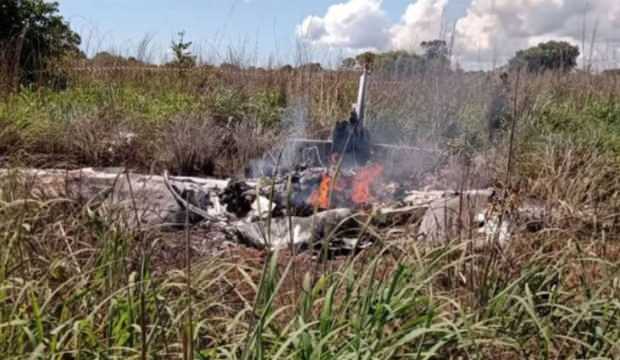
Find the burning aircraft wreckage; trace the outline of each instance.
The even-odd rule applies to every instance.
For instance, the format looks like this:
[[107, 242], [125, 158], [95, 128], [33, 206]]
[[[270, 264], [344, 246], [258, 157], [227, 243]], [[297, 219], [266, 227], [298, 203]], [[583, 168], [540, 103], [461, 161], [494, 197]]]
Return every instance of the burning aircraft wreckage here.
[[100, 171], [90, 168], [72, 171], [56, 170], [24, 170], [18, 172], [36, 180], [49, 193], [81, 199], [91, 204], [100, 204], [99, 209], [120, 209], [127, 223], [141, 229], [154, 228], [180, 229], [188, 225], [200, 224], [220, 229], [227, 239], [263, 249], [293, 248], [297, 250], [327, 248], [331, 251], [349, 253], [370, 246], [377, 238], [375, 228], [403, 229], [400, 233], [413, 234], [418, 241], [436, 244], [455, 238], [456, 234], [476, 240], [478, 245], [505, 243], [515, 231], [539, 229], [542, 224], [543, 207], [507, 201], [492, 189], [458, 191], [416, 191], [401, 173], [406, 172], [392, 156], [431, 158], [435, 155], [424, 150], [405, 146], [373, 144], [364, 123], [364, 103], [367, 75], [366, 69], [361, 77], [357, 103], [348, 120], [340, 122], [334, 128], [331, 141], [325, 140], [291, 139], [286, 146], [296, 154], [293, 167], [283, 167], [276, 159], [267, 168], [268, 177], [226, 180], [199, 178], [141, 175], [118, 171]]

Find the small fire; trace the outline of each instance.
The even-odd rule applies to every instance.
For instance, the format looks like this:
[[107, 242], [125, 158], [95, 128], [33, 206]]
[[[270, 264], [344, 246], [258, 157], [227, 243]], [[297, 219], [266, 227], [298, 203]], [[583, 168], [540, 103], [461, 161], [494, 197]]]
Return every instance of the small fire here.
[[321, 181], [319, 188], [312, 193], [309, 200], [310, 204], [315, 207], [321, 209], [328, 209], [330, 206], [330, 191], [341, 191], [343, 188], [341, 180], [337, 181], [336, 185], [332, 190], [332, 177], [328, 174], [324, 174]]
[[378, 164], [374, 164], [360, 168], [354, 176], [339, 176], [335, 185], [332, 185], [334, 179], [328, 174], [323, 175], [319, 188], [312, 193], [308, 200], [311, 205], [320, 209], [327, 209], [331, 206], [330, 202], [332, 195], [330, 192], [338, 194], [341, 199], [346, 188], [351, 189], [350, 198], [347, 194], [343, 197], [348, 198], [354, 205], [363, 205], [368, 203], [373, 200], [371, 192], [371, 186], [383, 173], [384, 169], [382, 165]]
[[353, 179], [353, 186], [352, 201], [357, 205], [367, 204], [373, 199], [370, 190], [370, 188], [374, 181], [383, 174], [384, 167], [379, 164], [374, 164], [361, 168]]
[[329, 208], [329, 194], [331, 183], [331, 177], [327, 174], [325, 174], [322, 179], [319, 188], [313, 192], [309, 199], [310, 204], [314, 207], [321, 209], [325, 209]]

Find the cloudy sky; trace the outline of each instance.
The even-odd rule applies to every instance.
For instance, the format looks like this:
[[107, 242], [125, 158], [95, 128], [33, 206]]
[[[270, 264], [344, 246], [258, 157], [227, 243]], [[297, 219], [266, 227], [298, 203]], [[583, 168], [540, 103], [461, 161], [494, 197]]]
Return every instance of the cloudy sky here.
[[455, 60], [468, 69], [480, 69], [501, 65], [519, 49], [550, 39], [566, 40], [582, 48], [582, 60], [598, 68], [614, 67], [620, 64], [620, 0], [295, 0], [60, 0], [62, 13], [82, 35], [85, 49], [90, 53], [103, 50], [112, 50], [128, 55], [137, 52], [139, 41], [148, 35], [151, 40], [149, 53], [155, 62], [165, 56], [168, 44], [178, 31], [185, 30], [187, 39], [194, 41], [194, 51], [209, 61], [226, 61], [229, 56], [252, 63], [265, 64], [272, 58], [277, 63], [295, 62], [301, 54], [305, 60], [337, 63], [340, 57], [366, 50], [383, 50], [402, 49], [416, 51], [421, 41], [440, 38], [454, 44]]

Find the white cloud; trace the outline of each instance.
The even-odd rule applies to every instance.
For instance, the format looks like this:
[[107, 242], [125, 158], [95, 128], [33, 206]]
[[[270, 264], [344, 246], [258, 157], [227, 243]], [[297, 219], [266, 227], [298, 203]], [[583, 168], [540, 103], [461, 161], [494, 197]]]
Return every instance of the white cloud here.
[[443, 13], [448, 0], [419, 0], [408, 6], [400, 22], [392, 27], [390, 32], [392, 36], [391, 42], [393, 47], [399, 49], [416, 50], [421, 42], [440, 38], [443, 31], [445, 34]]
[[297, 35], [301, 38], [314, 44], [345, 48], [358, 49], [368, 48], [385, 49], [389, 44], [390, 36], [389, 31], [390, 21], [386, 14], [381, 7], [383, 0], [351, 0], [347, 2], [330, 6], [323, 17], [309, 16], [297, 28]]
[[[620, 22], [620, 1], [616, 0], [473, 0], [464, 17], [458, 20], [456, 27], [456, 53], [460, 53], [465, 63], [481, 61], [486, 63], [495, 62], [502, 64], [519, 49], [534, 45], [551, 39], [568, 41], [581, 47], [585, 37], [586, 48], [580, 51], [589, 58], [591, 47], [594, 61], [607, 59], [615, 53], [620, 43], [620, 33], [616, 30]], [[590, 46], [594, 38], [594, 47]], [[601, 45], [606, 43], [605, 50]]]
[[407, 8], [399, 23], [392, 23], [382, 8], [382, 0], [348, 0], [350, 1], [330, 6], [324, 16], [308, 16], [297, 28], [297, 35], [302, 39], [316, 45], [362, 50], [370, 49], [385, 50], [394, 48], [416, 50], [422, 41], [438, 38], [442, 25], [442, 17], [444, 8], [448, 0], [421, 0], [412, 2]]
[[[472, 0], [464, 16], [458, 19], [454, 28], [455, 47], [454, 53], [462, 64], [468, 67], [475, 67], [474, 63], [485, 64], [477, 67], [487, 67], [493, 64], [502, 65], [518, 50], [551, 39], [568, 41], [581, 46], [585, 39], [586, 48], [580, 51], [588, 58], [592, 54], [595, 64], [601, 67], [618, 66], [616, 57], [620, 60], [620, 22], [620, 0]], [[419, 42], [440, 38], [448, 39], [451, 34], [445, 23], [444, 10], [453, 0], [412, 0], [397, 23], [391, 22], [382, 7], [382, 0], [350, 0], [329, 7], [323, 16], [309, 16], [296, 28], [299, 37], [315, 45], [346, 50], [359, 50], [371, 49], [382, 50], [395, 49], [418, 50]]]

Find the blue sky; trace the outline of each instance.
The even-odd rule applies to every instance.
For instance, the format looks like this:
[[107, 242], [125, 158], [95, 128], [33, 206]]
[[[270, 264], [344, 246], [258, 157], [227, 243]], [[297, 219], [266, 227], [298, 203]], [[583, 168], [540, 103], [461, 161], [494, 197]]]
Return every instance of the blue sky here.
[[[163, 54], [170, 41], [178, 31], [185, 30], [187, 40], [193, 41], [197, 51], [206, 54], [204, 56], [225, 57], [226, 50], [229, 46], [239, 52], [244, 48], [248, 57], [254, 57], [255, 53], [262, 61], [271, 54], [280, 60], [292, 57], [295, 50], [296, 39], [295, 28], [309, 15], [322, 16], [330, 6], [343, 1], [333, 0], [181, 0], [177, 1], [165, 0], [59, 0], [61, 13], [71, 22], [74, 29], [82, 34], [85, 49], [91, 53], [104, 50], [114, 50], [121, 53], [128, 54], [135, 50], [139, 41], [147, 34], [153, 35], [152, 48], [153, 56], [157, 57]], [[398, 21], [412, 0], [384, 0], [382, 6], [389, 18], [394, 22]], [[471, 0], [450, 0], [446, 9], [447, 17], [453, 20], [463, 15], [466, 7]]]
[[518, 50], [549, 40], [567, 41], [579, 46], [583, 55], [580, 60], [599, 68], [620, 67], [620, 0], [355, 0], [62, 0], [58, 0], [62, 13], [82, 36], [84, 49], [90, 54], [109, 49], [126, 56], [135, 56], [139, 43], [148, 33], [152, 38], [150, 50], [151, 61], [161, 61], [176, 33], [182, 30], [186, 31], [186, 39], [194, 43], [193, 53], [203, 56], [203, 60], [214, 63], [228, 60], [227, 54], [231, 48], [233, 56], [248, 65], [265, 65], [270, 55], [276, 60], [275, 65], [297, 62], [298, 43], [310, 49], [310, 57], [302, 61], [338, 62], [338, 57], [370, 49], [384, 50], [397, 49], [420, 51], [419, 42], [441, 37], [453, 43], [453, 61], [468, 69], [480, 69], [503, 65]]

